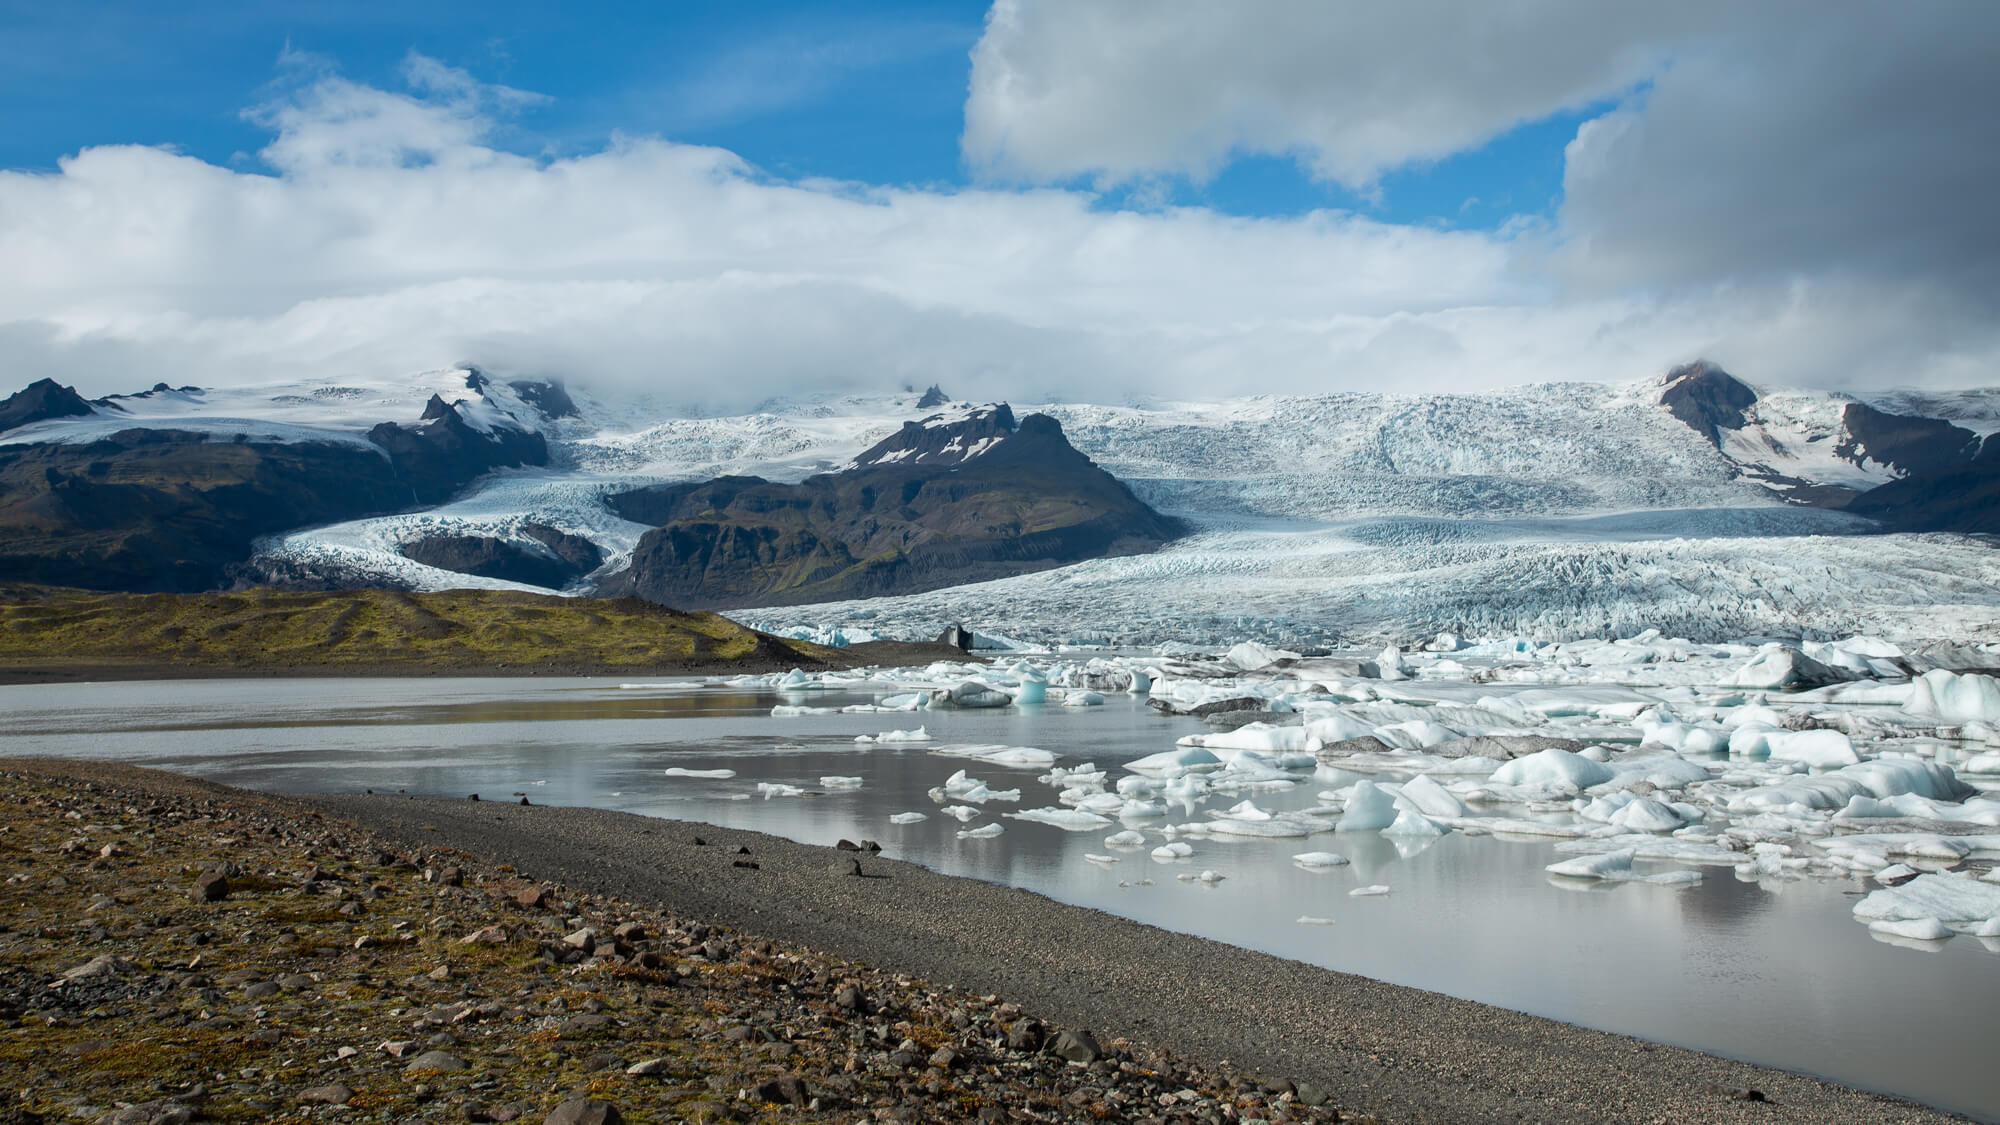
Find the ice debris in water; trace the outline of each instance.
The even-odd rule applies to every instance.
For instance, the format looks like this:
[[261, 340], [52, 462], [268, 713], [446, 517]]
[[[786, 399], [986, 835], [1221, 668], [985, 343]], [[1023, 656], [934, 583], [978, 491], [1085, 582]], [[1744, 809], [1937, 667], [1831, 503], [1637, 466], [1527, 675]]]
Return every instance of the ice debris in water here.
[[737, 776], [736, 770], [730, 769], [693, 769], [681, 767], [670, 767], [663, 770], [664, 776], [703, 779], [729, 779]]
[[1000, 836], [1004, 831], [1004, 826], [996, 822], [975, 829], [961, 830], [956, 833], [958, 838], [979, 839], [985, 839]]
[[1375, 884], [1352, 888], [1348, 893], [1350, 897], [1365, 897], [1384, 896], [1390, 893], [1390, 888], [1386, 885]]
[[1296, 853], [1291, 857], [1295, 863], [1305, 867], [1319, 868], [1348, 865], [1349, 860], [1341, 854], [1327, 851], [1313, 851], [1311, 852]]
[[822, 776], [818, 779], [822, 788], [831, 789], [860, 789], [864, 783], [864, 778], [856, 776]]
[[1296, 920], [1296, 924], [1314, 926], [1330, 926], [1336, 924], [1333, 918], [1305, 915], [1301, 915]]
[[892, 815], [888, 818], [892, 824], [904, 825], [918, 823], [928, 819], [927, 813], [908, 811]]

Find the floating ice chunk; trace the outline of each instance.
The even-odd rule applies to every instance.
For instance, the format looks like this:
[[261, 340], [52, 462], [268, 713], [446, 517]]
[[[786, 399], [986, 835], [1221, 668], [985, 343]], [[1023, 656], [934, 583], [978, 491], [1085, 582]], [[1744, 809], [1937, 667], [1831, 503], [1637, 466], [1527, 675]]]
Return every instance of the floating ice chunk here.
[[1130, 830], [1125, 830], [1110, 835], [1104, 838], [1105, 846], [1128, 848], [1144, 846], [1145, 838], [1141, 832]]
[[834, 707], [822, 707], [780, 704], [772, 707], [770, 714], [774, 717], [794, 717], [799, 716], [837, 713], [842, 709]]
[[1215, 871], [1205, 869], [1194, 877], [1204, 884], [1213, 885], [1223, 881], [1227, 877]]
[[831, 789], [858, 789], [864, 786], [864, 778], [857, 776], [822, 776], [818, 779], [822, 788]]
[[1011, 818], [1043, 823], [1069, 831], [1082, 831], [1096, 829], [1112, 823], [1110, 819], [1085, 810], [1072, 808], [1045, 807], [1004, 814]]
[[1825, 838], [1815, 842], [1821, 849], [1836, 854], [1878, 853], [1954, 862], [1963, 859], [1975, 850], [1989, 850], [2000, 846], [2000, 837], [1986, 836], [1945, 836], [1932, 833], [1869, 833]]
[[1232, 647], [1224, 658], [1243, 671], [1255, 671], [1285, 659], [1300, 659], [1300, 653], [1275, 648], [1254, 642], [1244, 642]]
[[706, 779], [727, 779], [737, 777], [737, 771], [730, 769], [691, 769], [679, 767], [668, 767], [663, 772], [664, 776]]
[[1960, 781], [1951, 767], [1920, 759], [1883, 757], [1835, 771], [1835, 775], [1858, 782], [1870, 795], [1885, 798], [1907, 793], [1938, 800], [1959, 801], [1973, 796], [1977, 791]]
[[1611, 881], [1632, 881], [1671, 886], [1685, 886], [1700, 882], [1700, 872], [1688, 871], [1667, 872], [1649, 876], [1636, 873], [1632, 866], [1637, 853], [1632, 849], [1622, 849], [1617, 851], [1593, 855], [1587, 855], [1549, 865], [1544, 869], [1550, 874], [1566, 878]]
[[1687, 818], [1670, 805], [1647, 797], [1638, 797], [1610, 815], [1608, 824], [1627, 832], [1661, 832], [1677, 830], [1688, 823]]
[[1245, 799], [1224, 812], [1213, 814], [1220, 818], [1224, 818], [1243, 821], [1268, 821], [1272, 819], [1272, 814], [1258, 806], [1252, 801]]
[[806, 795], [808, 791], [804, 788], [782, 783], [760, 782], [756, 786], [757, 795], [766, 798], [797, 797]]
[[[1383, 831], [1383, 835], [1414, 838], [1423, 837], [1435, 837], [1444, 835], [1448, 830], [1412, 807], [1402, 807], [1395, 821]], [[1398, 805], [1402, 805], [1402, 798], [1397, 798]]]
[[1974, 927], [1993, 917], [2000, 917], [2000, 887], [1955, 875], [1919, 875], [1899, 887], [1881, 887], [1854, 905], [1854, 917], [1863, 921], [1911, 921], [1930, 919], [1958, 927]]
[[993, 790], [983, 781], [968, 776], [965, 770], [956, 771], [941, 787], [931, 793], [976, 803], [984, 803], [989, 801], [1006, 802], [1019, 801], [1020, 789]]
[[950, 816], [962, 823], [975, 819], [982, 814], [982, 810], [972, 806], [962, 805], [950, 805], [939, 810], [942, 815]]
[[781, 688], [796, 688], [811, 684], [811, 678], [800, 669], [794, 668], [778, 680], [777, 686]]
[[1146, 772], [1164, 772], [1170, 770], [1192, 770], [1221, 768], [1221, 759], [1207, 749], [1196, 747], [1190, 747], [1155, 754], [1125, 763], [1125, 769]]
[[1119, 778], [1115, 788], [1119, 794], [1131, 797], [1142, 797], [1156, 795], [1162, 791], [1161, 783], [1153, 779], [1136, 775]]
[[[1307, 751], [1308, 737], [1304, 726], [1288, 726], [1282, 727], [1260, 722], [1252, 722], [1231, 731], [1189, 735], [1178, 740], [1178, 746], [1214, 749], [1230, 749], [1273, 752], [1280, 751]], [[1128, 768], [1138, 768], [1136, 764], [1128, 764]]]
[[1346, 857], [1338, 853], [1323, 851], [1296, 853], [1291, 857], [1295, 863], [1305, 867], [1320, 868], [1346, 865], [1350, 862]]
[[1410, 671], [1399, 648], [1395, 646], [1388, 646], [1377, 658], [1379, 678], [1384, 681], [1402, 681], [1410, 678]]
[[1399, 795], [1427, 817], [1453, 818], [1467, 815], [1468, 809], [1464, 802], [1430, 777], [1421, 775], [1403, 784]]
[[1172, 860], [1188, 858], [1193, 854], [1193, 846], [1181, 841], [1173, 841], [1154, 848], [1150, 853], [1153, 858], [1161, 860]]
[[1959, 674], [1943, 670], [1934, 670], [1917, 677], [1910, 686], [1910, 697], [1904, 708], [1912, 714], [1935, 717], [1951, 722], [1980, 722], [2000, 725], [2000, 680], [1976, 673]]
[[1556, 747], [1551, 747], [1528, 756], [1514, 759], [1501, 765], [1494, 773], [1492, 779], [1498, 783], [1513, 786], [1540, 786], [1572, 790], [1583, 790], [1613, 779], [1617, 773], [1608, 766]]
[[1006, 767], [1034, 769], [1046, 769], [1052, 766], [1058, 755], [1040, 748], [999, 745], [968, 745], [933, 748], [930, 752], [938, 756], [971, 758], [983, 762]]
[[1801, 762], [1813, 768], [1824, 769], [1860, 763], [1860, 759], [1846, 733], [1834, 730], [1811, 730], [1807, 731], [1773, 731], [1765, 735], [1764, 744], [1772, 760]]
[[875, 741], [885, 743], [911, 743], [931, 741], [931, 737], [928, 733], [927, 727], [920, 727], [912, 730], [894, 730], [882, 732], [875, 736]]
[[1211, 834], [1216, 835], [1255, 838], [1302, 838], [1309, 835], [1311, 830], [1306, 824], [1288, 820], [1256, 821], [1244, 821], [1223, 819], [1211, 823], [1208, 827]]
[[904, 825], [918, 823], [929, 819], [926, 813], [910, 811], [891, 815], [889, 819], [892, 824]]
[[1379, 831], [1394, 823], [1398, 814], [1395, 804], [1396, 792], [1370, 781], [1364, 780], [1355, 784], [1347, 799], [1345, 810], [1336, 830], [1340, 832]]
[[1330, 744], [1363, 737], [1374, 737], [1376, 729], [1374, 725], [1348, 714], [1338, 712], [1310, 719], [1304, 726], [1309, 738], [1324, 744]]
[[1873, 873], [1873, 878], [1879, 883], [1886, 885], [1894, 884], [1914, 878], [1920, 872], [1904, 864], [1899, 863], [1880, 868]]
[[1348, 893], [1350, 897], [1360, 897], [1383, 896], [1390, 893], [1390, 889], [1387, 885], [1376, 884], [1352, 888]]
[[1045, 681], [1038, 676], [1027, 675], [1022, 677], [1013, 699], [1015, 706], [1044, 704], [1047, 696], [1047, 686]]
[[1923, 942], [1938, 942], [1951, 938], [1954, 932], [1937, 919], [1928, 917], [1903, 920], [1875, 920], [1868, 923], [1869, 930], [1873, 933]]
[[1091, 853], [1085, 853], [1084, 859], [1089, 862], [1106, 865], [1120, 862], [1119, 857], [1107, 855]]
[[1737, 686], [1770, 690], [1809, 688], [1855, 678], [1851, 672], [1829, 667], [1794, 648], [1777, 644], [1764, 646], [1752, 661], [1726, 682]]
[[1004, 831], [1004, 826], [996, 822], [988, 824], [976, 829], [961, 830], [956, 833], [957, 837], [963, 839], [986, 839], [1000, 836]]
[[1105, 698], [1102, 694], [1092, 691], [1074, 691], [1065, 693], [1061, 704], [1066, 707], [1081, 707], [1100, 706], [1104, 704]]
[[1331, 918], [1303, 915], [1296, 919], [1296, 924], [1315, 926], [1330, 926], [1335, 924], [1335, 920]]
[[2000, 751], [1989, 751], [1972, 756], [1957, 767], [1959, 772], [1980, 775], [2000, 774]]

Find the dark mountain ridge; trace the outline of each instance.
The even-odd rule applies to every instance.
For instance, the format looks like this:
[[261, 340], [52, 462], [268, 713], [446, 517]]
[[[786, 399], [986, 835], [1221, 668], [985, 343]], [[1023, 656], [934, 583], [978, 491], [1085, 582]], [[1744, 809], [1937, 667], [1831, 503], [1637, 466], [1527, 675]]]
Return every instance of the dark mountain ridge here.
[[[469, 424], [458, 407], [433, 396], [419, 425], [384, 422], [369, 432], [366, 443], [339, 440], [286, 442], [230, 438], [168, 426], [127, 428], [90, 441], [0, 444], [0, 579], [109, 590], [196, 591], [227, 585], [259, 537], [311, 525], [390, 513], [445, 500], [494, 467], [547, 464], [547, 444], [540, 433], [495, 427], [488, 433]], [[100, 414], [70, 389], [45, 380], [8, 399], [5, 418], [42, 419]]]
[[656, 486], [615, 495], [609, 502], [626, 519], [657, 525], [639, 541], [629, 568], [607, 581], [601, 591], [702, 608], [797, 603], [915, 592], [1043, 569], [1091, 558], [1148, 552], [1185, 533], [1181, 525], [1144, 505], [1123, 485], [1068, 444], [1056, 419], [1036, 414], [1018, 421], [1004, 404], [951, 420], [942, 415], [911, 423], [857, 457], [850, 468], [786, 485], [748, 476]]

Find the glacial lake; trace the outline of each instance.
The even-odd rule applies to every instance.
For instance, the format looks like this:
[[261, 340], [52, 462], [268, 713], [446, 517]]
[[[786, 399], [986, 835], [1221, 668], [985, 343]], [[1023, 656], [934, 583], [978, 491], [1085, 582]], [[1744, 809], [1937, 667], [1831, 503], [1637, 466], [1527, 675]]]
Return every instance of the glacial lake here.
[[[867, 692], [784, 694], [666, 681], [631, 687], [609, 679], [350, 679], [316, 678], [0, 686], [0, 755], [112, 759], [277, 792], [395, 792], [592, 806], [753, 829], [812, 843], [873, 838], [890, 856], [1301, 961], [1892, 1093], [1987, 1120], [1999, 1120], [2000, 940], [1958, 937], [1932, 949], [1880, 941], [1850, 916], [1865, 880], [1752, 882], [1712, 866], [1688, 889], [1633, 883], [1584, 887], [1544, 873], [1560, 856], [1551, 841], [1462, 836], [1401, 842], [1369, 832], [1294, 839], [1193, 839], [1194, 857], [1171, 864], [1103, 842], [1118, 826], [1073, 832], [1003, 814], [1057, 803], [1038, 772], [943, 756], [936, 749], [975, 743], [1043, 748], [1067, 768], [1091, 761], [1111, 770], [1206, 728], [1193, 720], [1160, 717], [1131, 695], [1110, 695], [1103, 707], [772, 717], [776, 703], [869, 703]], [[1019, 803], [991, 803], [967, 825], [941, 813], [928, 791], [962, 768], [999, 790], [1020, 788]], [[1325, 770], [1292, 791], [1250, 795], [1271, 811], [1309, 807], [1344, 778]], [[855, 743], [856, 736], [924, 725], [931, 743]], [[1318, 849], [1341, 852], [1351, 865], [1309, 871], [1289, 856]], [[815, 796], [760, 797], [758, 783], [798, 786]], [[674, 769], [736, 771], [728, 779], [667, 776]], [[997, 838], [960, 838], [961, 829], [1001, 823]], [[858, 789], [823, 789], [821, 777], [861, 778]], [[1386, 884], [1386, 896], [1350, 897], [1352, 888]], [[1179, 879], [1205, 870], [1226, 876], [1214, 884]], [[920, 823], [891, 824], [893, 813], [926, 812]]]

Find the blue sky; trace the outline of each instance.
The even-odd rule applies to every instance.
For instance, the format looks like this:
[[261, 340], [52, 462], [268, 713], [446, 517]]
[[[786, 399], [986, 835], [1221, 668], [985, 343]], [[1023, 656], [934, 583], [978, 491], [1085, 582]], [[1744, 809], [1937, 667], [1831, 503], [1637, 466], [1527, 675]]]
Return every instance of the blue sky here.
[[0, 2], [0, 349], [19, 371], [106, 393], [154, 383], [377, 377], [463, 362], [632, 385], [716, 407], [804, 389], [984, 385], [987, 397], [1129, 400], [1331, 389], [1469, 389], [1533, 381], [1642, 379], [1705, 356], [1756, 382], [1838, 386], [2000, 384], [2000, 227], [1990, 221], [1990, 184], [2000, 181], [1999, 5], [1986, 0], [1689, 0], [1669, 6], [1562, 0], [1013, 0], [807, 4], [323, 2]]
[[[0, 99], [10, 123], [0, 134], [0, 167], [45, 171], [86, 145], [167, 145], [214, 163], [269, 172], [256, 156], [271, 134], [243, 112], [325, 67], [364, 84], [391, 85], [412, 50], [490, 82], [545, 95], [549, 100], [519, 113], [495, 143], [526, 154], [566, 154], [598, 148], [617, 132], [727, 148], [777, 178], [827, 177], [876, 185], [963, 186], [972, 180], [959, 148], [973, 47], [982, 30], [987, 5], [959, 0], [885, 0], [862, 7], [804, 3], [599, 3], [582, 19], [574, 8], [514, 0], [469, 6], [426, 0], [398, 3], [199, 3], [184, 7], [126, 0], [93, 5], [7, 2], [0, 17]], [[1288, 155], [1245, 154], [1206, 178], [1167, 175], [1102, 191], [1099, 207], [1200, 206], [1238, 215], [1293, 215], [1319, 208], [1352, 209], [1389, 222], [1490, 229], [1518, 214], [1550, 215], [1560, 197], [1564, 147], [1589, 112], [1564, 111], [1518, 127], [1471, 150], [1397, 169], [1365, 192], [1315, 178]], [[1090, 189], [1093, 177], [1075, 175], [1059, 182]]]

